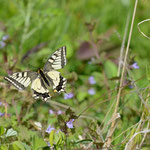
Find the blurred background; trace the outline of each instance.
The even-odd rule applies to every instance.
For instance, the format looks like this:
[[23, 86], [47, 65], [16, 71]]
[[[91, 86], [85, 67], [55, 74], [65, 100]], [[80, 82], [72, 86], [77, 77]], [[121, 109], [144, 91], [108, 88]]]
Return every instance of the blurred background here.
[[[125, 43], [126, 46], [134, 5], [134, 1], [126, 0], [75, 0], [77, 1], [69, 0], [33, 0], [0, 0], [0, 94], [0, 122], [1, 130], [5, 129], [7, 130], [11, 128], [16, 134], [2, 141], [0, 146], [7, 149], [9, 145], [14, 148], [17, 144], [13, 142], [20, 141], [29, 148], [34, 149], [41, 147], [41, 145], [46, 148], [49, 138], [50, 132], [45, 132], [49, 126], [53, 127], [56, 131], [60, 129], [68, 137], [67, 142], [62, 138], [60, 144], [62, 148], [67, 145], [67, 149], [83, 148], [92, 143], [89, 148], [94, 149], [100, 149], [107, 132], [110, 124], [108, 123], [111, 118], [113, 111], [113, 104], [116, 98], [117, 90], [116, 91], [117, 83], [120, 78], [117, 74], [121, 46], [125, 32], [127, 35]], [[134, 127], [121, 135], [129, 127], [134, 125], [139, 121], [143, 111], [140, 98], [137, 93], [137, 90], [142, 92], [143, 96], [147, 94], [146, 88], [149, 84], [146, 75], [146, 65], [149, 65], [150, 49], [150, 41], [143, 36], [138, 30], [137, 24], [141, 21], [150, 17], [150, 6], [148, 0], [143, 0], [138, 3], [133, 30], [129, 53], [127, 61], [127, 68], [128, 72], [125, 76], [123, 93], [119, 107], [119, 111], [121, 118], [114, 135], [115, 137], [120, 136], [113, 141], [113, 149], [122, 149], [126, 142], [122, 142], [126, 136], [134, 132]], [[14, 87], [9, 84], [3, 79], [6, 75], [14, 72], [30, 70], [35, 71], [39, 68], [43, 67], [49, 56], [59, 48], [66, 45], [67, 49], [67, 65], [60, 71], [63, 77], [67, 78], [66, 93], [56, 94], [51, 91], [52, 98], [48, 102], [36, 101], [32, 98], [32, 93], [30, 88], [22, 92], [18, 92]], [[148, 36], [150, 36], [150, 23], [146, 22], [140, 26], [141, 30]], [[66, 123], [71, 119], [75, 119], [73, 128], [66, 128]], [[148, 150], [150, 137], [148, 136], [144, 144], [144, 150]], [[54, 141], [54, 145], [59, 147], [56, 141]], [[136, 81], [136, 88], [132, 83]], [[0, 135], [6, 134], [2, 131]]]

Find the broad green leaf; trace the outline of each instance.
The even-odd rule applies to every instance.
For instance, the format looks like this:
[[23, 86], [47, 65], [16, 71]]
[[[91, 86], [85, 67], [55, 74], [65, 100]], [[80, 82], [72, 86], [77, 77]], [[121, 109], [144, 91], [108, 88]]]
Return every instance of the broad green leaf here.
[[52, 130], [49, 135], [49, 141], [51, 146], [53, 146], [54, 136], [54, 130]]
[[[87, 96], [88, 95], [87, 88], [83, 86], [82, 85], [79, 89], [78, 87], [77, 99], [80, 101], [84, 100]], [[81, 91], [82, 91], [82, 92], [81, 93]]]
[[148, 80], [150, 81], [150, 66], [147, 65], [146, 67], [146, 71], [147, 79]]
[[1, 147], [0, 145], [0, 150], [8, 150], [8, 147], [6, 145], [2, 145]]
[[63, 143], [64, 136], [63, 132], [59, 131], [56, 135], [55, 139], [56, 143], [56, 145], [59, 145]]
[[47, 145], [43, 138], [39, 137], [36, 135], [34, 137], [33, 135], [32, 142], [32, 146], [33, 144], [32, 149], [34, 149], [35, 150], [43, 147], [47, 146]]
[[27, 144], [22, 142], [22, 144], [26, 150], [31, 150], [31, 149]]
[[9, 128], [5, 136], [8, 137], [12, 136], [16, 136], [17, 134], [17, 132], [11, 128], [10, 130]]
[[29, 131], [27, 127], [21, 125], [19, 126], [18, 127], [18, 139], [21, 141], [25, 141], [23, 140], [27, 141], [30, 140], [31, 136], [32, 138], [32, 132], [34, 132], [30, 130]]
[[5, 128], [1, 126], [0, 127], [0, 136], [4, 134], [5, 130]]
[[[17, 145], [13, 144], [11, 145], [10, 145], [8, 150], [21, 150]], [[24, 149], [23, 148], [23, 150], [24, 150]]]
[[104, 63], [104, 68], [106, 75], [109, 79], [113, 77], [116, 77], [117, 75], [117, 66], [112, 62], [108, 60]]
[[19, 150], [26, 150], [23, 144], [21, 143], [23, 142], [17, 141], [16, 141], [12, 143], [12, 148], [13, 146], [14, 150], [18, 150], [19, 147]]

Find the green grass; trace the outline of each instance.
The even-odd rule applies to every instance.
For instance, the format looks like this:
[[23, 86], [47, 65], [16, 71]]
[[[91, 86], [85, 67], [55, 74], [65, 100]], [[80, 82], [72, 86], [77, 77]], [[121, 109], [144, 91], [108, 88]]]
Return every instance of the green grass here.
[[[0, 115], [0, 149], [5, 150], [43, 150], [50, 149], [47, 143], [50, 143], [51, 147], [57, 150], [89, 149], [93, 150], [102, 148], [103, 147], [112, 123], [112, 117], [115, 110], [115, 104], [121, 76], [117, 77], [120, 50], [123, 39], [128, 14], [130, 13], [129, 23], [125, 45], [127, 45], [128, 35], [134, 7], [134, 1], [86, 0], [56, 0], [36, 0], [32, 1], [28, 0], [0, 0], [0, 41], [5, 42], [6, 45], [0, 49], [0, 103]], [[146, 74], [146, 66], [149, 67], [149, 40], [142, 36], [136, 25], [141, 21], [149, 18], [149, 11], [150, 7], [148, 1], [139, 1], [137, 8], [129, 50], [123, 83], [117, 111], [120, 115], [120, 118], [116, 119], [116, 127], [111, 137], [111, 145], [109, 149], [119, 150], [123, 150], [136, 133], [138, 133], [130, 143], [131, 145], [130, 149], [134, 149], [138, 147], [143, 150], [149, 150], [150, 145], [149, 134], [149, 103], [149, 68]], [[50, 55], [60, 47], [65, 45], [67, 48], [67, 65], [60, 71], [63, 77], [67, 78], [66, 92], [75, 94], [71, 99], [64, 99], [64, 93], [60, 94], [56, 94], [50, 89], [52, 98], [46, 102], [33, 99], [30, 87], [21, 93], [4, 80], [4, 76], [13, 72], [30, 70], [37, 71], [38, 68], [42, 68]], [[140, 26], [142, 31], [149, 37], [149, 22], [146, 22]], [[65, 124], [71, 119], [76, 119], [73, 123], [74, 128], [70, 129]], [[91, 75], [97, 83], [91, 85], [88, 80]], [[49, 125], [56, 128], [49, 133], [45, 132]], [[139, 69], [132, 68], [133, 61], [138, 63]], [[23, 56], [30, 51], [32, 52], [27, 58], [22, 61]], [[95, 90], [95, 94], [91, 95], [87, 91], [92, 88]], [[1, 39], [6, 35], [10, 37], [5, 41]], [[49, 114], [49, 110], [53, 110], [53, 114]], [[92, 55], [96, 51], [97, 55]], [[58, 111], [63, 111], [59, 115]], [[34, 47], [37, 51], [33, 52]]]

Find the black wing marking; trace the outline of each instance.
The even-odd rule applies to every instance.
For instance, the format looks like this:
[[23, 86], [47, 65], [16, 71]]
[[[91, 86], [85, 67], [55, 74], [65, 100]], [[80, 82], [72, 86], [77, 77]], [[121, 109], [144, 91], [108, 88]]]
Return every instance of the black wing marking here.
[[51, 70], [55, 70], [63, 68], [66, 64], [66, 46], [62, 46], [64, 47], [59, 48], [56, 52], [51, 55], [51, 56], [47, 61], [44, 67], [44, 72], [47, 72]]
[[58, 92], [59, 93], [65, 91], [65, 85], [67, 81], [66, 79], [61, 76], [60, 72], [56, 71], [52, 70], [54, 71], [50, 71], [46, 73], [46, 76], [52, 85], [54, 90], [54, 92]]
[[33, 79], [37, 77], [37, 73], [35, 72], [25, 71], [27, 72], [20, 72], [14, 73], [11, 75], [5, 76], [4, 79], [11, 83], [13, 85], [19, 90], [23, 90], [30, 84]]
[[32, 81], [31, 89], [33, 90], [33, 97], [36, 99], [42, 98], [44, 101], [48, 101], [46, 100], [49, 99], [51, 97], [48, 90], [45, 85], [41, 77], [37, 77], [36, 79]]

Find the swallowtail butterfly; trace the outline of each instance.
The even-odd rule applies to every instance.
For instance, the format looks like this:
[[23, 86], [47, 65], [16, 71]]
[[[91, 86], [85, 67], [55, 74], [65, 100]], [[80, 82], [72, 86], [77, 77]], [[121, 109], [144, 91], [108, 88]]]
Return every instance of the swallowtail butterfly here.
[[39, 68], [37, 72], [28, 71], [22, 72], [18, 72], [14, 73], [11, 75], [6, 76], [3, 78], [12, 84], [19, 90], [24, 90], [31, 82], [31, 88], [33, 91], [33, 96], [35, 99], [39, 99], [40, 98], [45, 101], [51, 97], [47, 88], [48, 87], [52, 86], [54, 92], [58, 92], [59, 93], [64, 91], [65, 89], [66, 79], [61, 76], [60, 72], [59, 72], [55, 70], [63, 68], [66, 64], [66, 46], [64, 46], [60, 48], [49, 57], [43, 69], [44, 70], [40, 69]]

